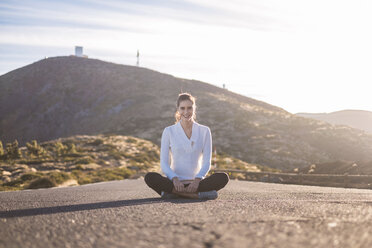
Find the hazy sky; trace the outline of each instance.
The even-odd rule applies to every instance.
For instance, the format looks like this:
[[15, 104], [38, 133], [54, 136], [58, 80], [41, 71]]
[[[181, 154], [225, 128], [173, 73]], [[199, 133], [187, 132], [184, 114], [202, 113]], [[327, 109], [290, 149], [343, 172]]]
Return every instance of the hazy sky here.
[[225, 83], [229, 90], [281, 107], [292, 113], [303, 112], [328, 112], [346, 109], [360, 109], [372, 111], [372, 1], [343, 0], [202, 0], [165, 1], [157, 0], [68, 0], [60, 1], [38, 0], [22, 0], [16, 1], [0, 0], [0, 75], [46, 57], [70, 55], [74, 53], [74, 46], [81, 45], [89, 57], [122, 64], [135, 65], [137, 48], [140, 50], [140, 66], [181, 77], [199, 80], [219, 86]]

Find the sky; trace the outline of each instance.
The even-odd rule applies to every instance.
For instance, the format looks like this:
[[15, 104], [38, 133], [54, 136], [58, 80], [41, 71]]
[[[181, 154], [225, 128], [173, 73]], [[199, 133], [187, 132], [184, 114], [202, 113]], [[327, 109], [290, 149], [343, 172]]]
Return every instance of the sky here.
[[91, 58], [127, 65], [136, 65], [137, 49], [140, 53], [140, 66], [178, 77], [203, 81], [221, 87], [225, 84], [228, 90], [278, 106], [292, 113], [304, 112], [315, 113], [331, 112], [347, 109], [356, 109], [372, 111], [371, 85], [372, 81], [372, 1], [366, 0], [215, 0], [75, 0], [54, 1], [45, 0], [0, 0], [0, 75], [47, 57], [74, 55], [74, 46], [84, 46], [84, 53]]

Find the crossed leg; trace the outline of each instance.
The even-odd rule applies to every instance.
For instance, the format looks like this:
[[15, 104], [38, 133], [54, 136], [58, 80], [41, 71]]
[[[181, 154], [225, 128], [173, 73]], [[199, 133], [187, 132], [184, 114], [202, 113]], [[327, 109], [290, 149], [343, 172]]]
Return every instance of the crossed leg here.
[[[160, 195], [162, 191], [169, 193], [175, 193], [185, 197], [194, 198], [195, 193], [184, 193], [174, 191], [174, 186], [172, 181], [166, 177], [163, 176], [158, 173], [154, 172], [150, 172], [146, 174], [145, 179], [146, 184]], [[197, 192], [203, 192], [215, 190], [217, 191], [223, 188], [228, 183], [229, 179], [228, 175], [225, 173], [215, 173], [208, 177], [201, 180], [198, 187]]]

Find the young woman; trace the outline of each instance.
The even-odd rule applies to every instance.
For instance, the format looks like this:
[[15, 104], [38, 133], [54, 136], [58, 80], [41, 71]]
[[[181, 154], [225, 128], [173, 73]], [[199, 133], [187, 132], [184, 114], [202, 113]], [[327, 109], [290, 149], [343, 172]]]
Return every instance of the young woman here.
[[183, 93], [178, 96], [177, 103], [176, 124], [165, 128], [162, 135], [160, 160], [161, 168], [166, 177], [154, 172], [147, 173], [145, 179], [146, 184], [164, 198], [174, 198], [178, 196], [198, 199], [214, 199], [218, 197], [217, 191], [223, 188], [228, 182], [230, 177], [225, 173], [216, 173], [206, 178], [206, 176], [211, 166], [212, 140], [210, 129], [206, 126], [198, 124], [195, 120], [195, 114], [196, 106], [194, 97], [187, 93]]

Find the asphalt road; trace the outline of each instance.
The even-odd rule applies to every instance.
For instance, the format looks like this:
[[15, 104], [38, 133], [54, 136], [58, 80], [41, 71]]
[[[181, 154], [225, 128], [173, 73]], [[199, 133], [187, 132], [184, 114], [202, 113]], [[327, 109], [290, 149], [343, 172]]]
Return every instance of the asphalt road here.
[[226, 188], [221, 190], [218, 199], [209, 201], [182, 200], [161, 200], [156, 193], [147, 188], [142, 179], [107, 182], [74, 187], [7, 192], [0, 193], [0, 247], [163, 247], [320, 247], [372, 247], [372, 191], [368, 190], [273, 184], [241, 181], [230, 181]]

